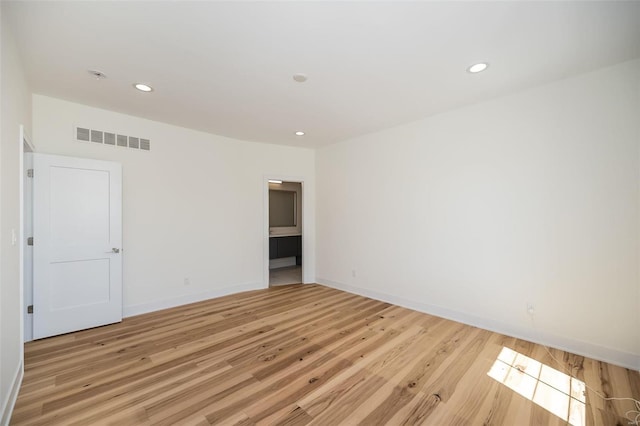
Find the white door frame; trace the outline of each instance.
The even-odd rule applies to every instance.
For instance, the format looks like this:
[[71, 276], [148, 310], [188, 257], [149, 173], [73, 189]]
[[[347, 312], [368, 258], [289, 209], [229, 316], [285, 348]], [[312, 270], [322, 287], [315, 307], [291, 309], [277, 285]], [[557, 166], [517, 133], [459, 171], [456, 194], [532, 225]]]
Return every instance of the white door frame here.
[[263, 213], [263, 282], [262, 284], [263, 288], [269, 288], [269, 189], [269, 180], [280, 180], [284, 182], [293, 182], [301, 184], [302, 198], [302, 279], [303, 285], [312, 281], [306, 277], [305, 272], [311, 269], [306, 266], [310, 260], [306, 256], [309, 241], [307, 237], [312, 234], [309, 232], [310, 220], [310, 215], [307, 207], [308, 203], [309, 192], [305, 186], [305, 179], [301, 177], [297, 177], [278, 175], [265, 175], [263, 178], [263, 199], [264, 204]]
[[20, 332], [25, 342], [32, 340], [32, 321], [27, 312], [26, 306], [32, 303], [32, 281], [25, 281], [25, 269], [33, 270], [33, 260], [32, 256], [25, 256], [26, 242], [27, 238], [26, 231], [27, 226], [32, 227], [32, 219], [24, 215], [32, 212], [32, 197], [25, 197], [25, 181], [27, 173], [27, 168], [25, 165], [25, 153], [31, 153], [35, 152], [35, 147], [30, 138], [26, 133], [23, 124], [20, 127], [20, 152], [19, 157], [20, 179], [19, 187], [20, 221], [20, 231], [19, 262], [21, 266], [19, 278], [20, 286], [20, 296], [21, 316], [23, 319]]

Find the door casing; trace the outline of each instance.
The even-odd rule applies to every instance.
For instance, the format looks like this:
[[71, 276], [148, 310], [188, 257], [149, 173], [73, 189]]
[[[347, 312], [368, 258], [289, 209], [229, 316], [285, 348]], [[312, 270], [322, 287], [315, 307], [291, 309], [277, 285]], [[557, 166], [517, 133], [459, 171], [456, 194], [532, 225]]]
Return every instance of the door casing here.
[[263, 268], [263, 280], [262, 284], [263, 288], [269, 288], [269, 239], [270, 235], [269, 216], [269, 180], [276, 180], [286, 182], [293, 182], [301, 184], [302, 201], [301, 203], [302, 217], [302, 236], [303, 240], [302, 249], [302, 283], [308, 283], [314, 279], [305, 276], [309, 271], [308, 264], [310, 261], [305, 250], [309, 243], [308, 237], [310, 234], [307, 228], [310, 223], [309, 218], [310, 218], [307, 200], [309, 195], [305, 185], [305, 179], [301, 177], [277, 175], [264, 175], [263, 178]]

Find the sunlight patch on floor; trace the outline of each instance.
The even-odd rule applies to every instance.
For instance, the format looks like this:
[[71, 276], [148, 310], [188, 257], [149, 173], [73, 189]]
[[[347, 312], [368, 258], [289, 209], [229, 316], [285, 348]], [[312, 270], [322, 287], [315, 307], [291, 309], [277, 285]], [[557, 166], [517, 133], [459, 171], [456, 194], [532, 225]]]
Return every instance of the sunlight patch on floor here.
[[585, 414], [585, 383], [579, 380], [508, 348], [503, 348], [490, 370], [487, 374], [494, 379], [526, 398], [574, 426], [582, 426], [586, 425]]

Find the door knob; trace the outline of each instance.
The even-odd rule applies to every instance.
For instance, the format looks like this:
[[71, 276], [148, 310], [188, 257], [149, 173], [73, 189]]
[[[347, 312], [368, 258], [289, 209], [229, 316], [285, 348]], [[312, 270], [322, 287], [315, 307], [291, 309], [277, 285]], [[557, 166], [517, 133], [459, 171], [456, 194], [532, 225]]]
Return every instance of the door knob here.
[[116, 253], [116, 254], [120, 252], [120, 249], [118, 248], [112, 248], [112, 250], [104, 253]]

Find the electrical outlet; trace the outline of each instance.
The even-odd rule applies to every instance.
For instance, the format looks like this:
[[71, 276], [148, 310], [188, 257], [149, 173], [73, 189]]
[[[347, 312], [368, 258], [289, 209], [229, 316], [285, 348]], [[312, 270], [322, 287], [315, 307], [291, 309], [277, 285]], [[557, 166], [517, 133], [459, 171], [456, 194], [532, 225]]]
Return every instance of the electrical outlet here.
[[185, 286], [189, 286], [191, 284], [190, 279], [191, 278], [185, 278], [184, 280], [184, 284]]
[[535, 312], [535, 308], [533, 303], [529, 302], [528, 304], [527, 302], [527, 313], [532, 316], [533, 316]]

